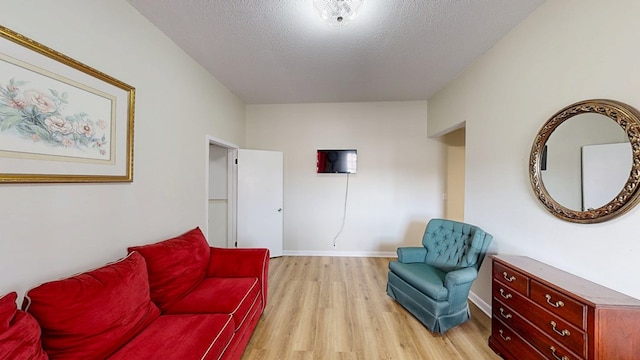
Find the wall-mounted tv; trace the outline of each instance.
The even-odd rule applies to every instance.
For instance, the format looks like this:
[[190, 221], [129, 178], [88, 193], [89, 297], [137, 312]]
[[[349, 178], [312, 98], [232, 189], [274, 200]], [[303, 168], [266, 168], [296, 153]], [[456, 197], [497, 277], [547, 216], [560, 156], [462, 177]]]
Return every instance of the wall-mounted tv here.
[[337, 150], [317, 150], [317, 173], [356, 173], [357, 167], [357, 150], [353, 149], [345, 149]]

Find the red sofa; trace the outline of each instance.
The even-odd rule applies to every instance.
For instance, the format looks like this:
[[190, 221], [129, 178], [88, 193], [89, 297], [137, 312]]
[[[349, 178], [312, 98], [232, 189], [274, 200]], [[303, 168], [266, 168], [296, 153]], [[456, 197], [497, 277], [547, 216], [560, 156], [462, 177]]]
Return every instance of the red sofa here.
[[27, 292], [22, 310], [16, 310], [16, 292], [0, 297], [0, 359], [206, 359], [239, 359], [266, 305], [269, 249], [226, 249], [209, 247], [200, 229], [196, 228], [180, 236], [154, 244], [131, 247], [127, 257], [99, 268], [64, 279], [45, 283]]

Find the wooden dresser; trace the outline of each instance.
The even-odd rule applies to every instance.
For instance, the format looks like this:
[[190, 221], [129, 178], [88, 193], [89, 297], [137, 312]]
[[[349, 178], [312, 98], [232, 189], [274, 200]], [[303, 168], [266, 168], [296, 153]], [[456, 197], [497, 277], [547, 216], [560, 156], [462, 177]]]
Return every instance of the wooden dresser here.
[[[488, 345], [505, 359], [523, 360], [528, 359], [554, 359], [559, 360], [590, 359], [607, 360], [640, 359], [640, 300], [625, 295], [527, 257], [492, 255], [492, 331]], [[626, 273], [621, 272], [621, 276], [639, 276]]]

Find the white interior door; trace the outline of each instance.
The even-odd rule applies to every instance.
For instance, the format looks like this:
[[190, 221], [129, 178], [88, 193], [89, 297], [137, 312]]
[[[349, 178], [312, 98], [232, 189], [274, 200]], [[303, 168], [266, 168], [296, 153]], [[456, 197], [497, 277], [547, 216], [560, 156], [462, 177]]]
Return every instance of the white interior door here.
[[282, 256], [283, 252], [283, 153], [274, 151], [238, 149], [237, 180], [237, 246], [242, 248], [253, 247], [268, 248], [272, 257]]

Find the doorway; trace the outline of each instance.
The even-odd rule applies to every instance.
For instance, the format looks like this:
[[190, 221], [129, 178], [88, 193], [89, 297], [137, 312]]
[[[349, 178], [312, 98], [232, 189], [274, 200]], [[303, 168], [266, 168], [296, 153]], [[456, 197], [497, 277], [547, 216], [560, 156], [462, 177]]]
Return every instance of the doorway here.
[[272, 257], [281, 256], [283, 252], [283, 153], [274, 151], [240, 149], [234, 145], [208, 136], [207, 141], [207, 203], [206, 207], [207, 225], [206, 233], [209, 244], [214, 247], [235, 248], [257, 247], [269, 249]]
[[234, 169], [231, 165], [234, 160], [238, 147], [233, 144], [227, 143], [221, 140], [210, 137], [207, 140], [208, 150], [207, 173], [207, 238], [211, 246], [224, 248], [235, 247], [236, 232], [235, 221], [235, 207], [236, 201], [235, 178]]

